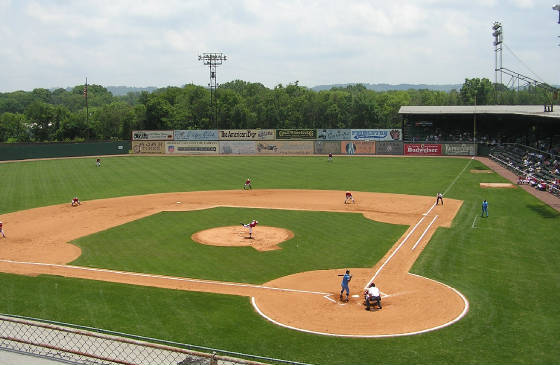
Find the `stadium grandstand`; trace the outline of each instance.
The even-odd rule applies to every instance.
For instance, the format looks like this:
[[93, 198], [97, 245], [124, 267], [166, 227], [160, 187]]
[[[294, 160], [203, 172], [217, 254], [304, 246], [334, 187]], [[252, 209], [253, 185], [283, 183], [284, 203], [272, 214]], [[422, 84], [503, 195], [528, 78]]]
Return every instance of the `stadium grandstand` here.
[[486, 155], [513, 172], [519, 177], [518, 184], [529, 184], [539, 190], [547, 191], [560, 197], [560, 111], [549, 111], [541, 105], [483, 105], [481, 106], [402, 106], [399, 112], [402, 118], [403, 139], [406, 141], [438, 143], [443, 142], [454, 142], [477, 143], [477, 155]]

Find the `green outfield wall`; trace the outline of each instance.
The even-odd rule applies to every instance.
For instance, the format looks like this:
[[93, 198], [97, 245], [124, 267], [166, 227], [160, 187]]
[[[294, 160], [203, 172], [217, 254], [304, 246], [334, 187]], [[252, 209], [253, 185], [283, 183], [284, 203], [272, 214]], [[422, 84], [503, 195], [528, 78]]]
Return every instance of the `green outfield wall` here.
[[71, 143], [0, 143], [0, 161], [45, 158], [70, 157], [106, 155], [128, 154], [131, 149], [131, 141], [116, 141], [114, 142], [93, 142]]

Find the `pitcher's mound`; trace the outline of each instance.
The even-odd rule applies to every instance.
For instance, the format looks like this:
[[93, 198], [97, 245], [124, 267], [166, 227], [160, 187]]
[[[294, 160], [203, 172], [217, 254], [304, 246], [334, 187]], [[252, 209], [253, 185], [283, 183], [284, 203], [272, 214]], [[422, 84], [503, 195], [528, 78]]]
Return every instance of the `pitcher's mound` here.
[[514, 185], [509, 183], [480, 183], [480, 187], [485, 188], [514, 188]]
[[291, 231], [283, 228], [264, 226], [258, 226], [253, 229], [253, 238], [249, 238], [248, 228], [240, 226], [230, 226], [214, 228], [194, 233], [191, 237], [194, 241], [205, 245], [224, 246], [251, 246], [257, 250], [264, 251], [280, 249], [278, 244], [291, 238], [295, 235]]

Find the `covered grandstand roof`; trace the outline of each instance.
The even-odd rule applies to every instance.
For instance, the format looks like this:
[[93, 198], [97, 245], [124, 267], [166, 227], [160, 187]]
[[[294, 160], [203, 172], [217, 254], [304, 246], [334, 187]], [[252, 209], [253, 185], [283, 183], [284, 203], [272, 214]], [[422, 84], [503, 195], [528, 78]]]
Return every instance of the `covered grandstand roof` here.
[[556, 118], [560, 119], [560, 106], [557, 106], [553, 112], [544, 112], [544, 105], [480, 105], [478, 106], [401, 106], [398, 114], [424, 114], [428, 115], [447, 114], [512, 114], [528, 116]]

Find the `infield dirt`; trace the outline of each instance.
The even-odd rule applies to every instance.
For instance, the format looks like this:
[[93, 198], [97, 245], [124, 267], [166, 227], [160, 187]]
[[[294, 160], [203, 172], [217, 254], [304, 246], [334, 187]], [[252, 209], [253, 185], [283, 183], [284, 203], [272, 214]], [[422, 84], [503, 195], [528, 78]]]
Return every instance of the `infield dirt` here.
[[[391, 336], [417, 333], [436, 329], [458, 321], [468, 311], [468, 302], [459, 292], [441, 283], [408, 273], [410, 268], [437, 228], [449, 226], [463, 202], [445, 198], [445, 205], [435, 205], [434, 197], [358, 192], [352, 192], [357, 204], [343, 204], [344, 192], [338, 191], [294, 190], [260, 190], [244, 191], [234, 190], [155, 194], [87, 201], [77, 208], [66, 204], [50, 206], [1, 215], [8, 236], [0, 247], [0, 272], [30, 275], [46, 274], [183, 290], [198, 291], [251, 297], [256, 311], [274, 323], [299, 330], [342, 336]], [[352, 297], [348, 303], [339, 301], [340, 280], [338, 276], [345, 268], [305, 272], [282, 277], [261, 285], [212, 281], [201, 278], [183, 278], [124, 272], [66, 265], [81, 255], [80, 249], [68, 242], [78, 238], [164, 211], [183, 211], [204, 209], [223, 206], [362, 213], [366, 218], [382, 222], [409, 225], [409, 229], [373, 268], [350, 268], [353, 278], [350, 285]], [[370, 312], [364, 310], [362, 294], [365, 286], [373, 279], [382, 292], [383, 309]], [[231, 227], [218, 228], [203, 240], [205, 244], [230, 244], [232, 236]], [[264, 249], [274, 249], [275, 242], [267, 242], [267, 227], [257, 227], [254, 233], [263, 240], [258, 244]], [[282, 232], [280, 240], [292, 238], [282, 227], [272, 227]]]

